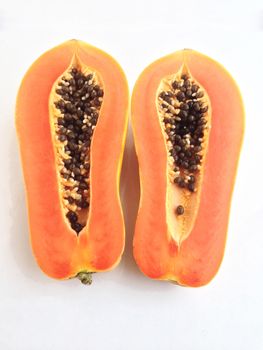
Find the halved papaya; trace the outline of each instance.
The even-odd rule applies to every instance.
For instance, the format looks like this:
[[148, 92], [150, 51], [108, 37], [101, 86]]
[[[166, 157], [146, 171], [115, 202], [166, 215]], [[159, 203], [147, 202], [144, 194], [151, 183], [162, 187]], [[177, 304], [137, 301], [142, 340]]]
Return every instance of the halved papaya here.
[[173, 53], [156, 61], [146, 68], [137, 80], [132, 97], [132, 124], [140, 172], [141, 195], [134, 239], [134, 257], [142, 272], [151, 278], [176, 282], [181, 285], [197, 287], [207, 284], [216, 273], [223, 258], [231, 199], [244, 130], [244, 110], [241, 96], [236, 84], [227, 71], [211, 58], [189, 49]]
[[128, 88], [124, 73], [115, 60], [103, 51], [77, 40], [70, 40], [47, 52], [34, 62], [24, 77], [17, 97], [16, 112], [16, 125], [25, 183], [29, 222], [33, 252], [40, 267], [47, 275], [59, 279], [66, 279], [76, 276], [84, 283], [91, 283], [91, 273], [111, 269], [119, 262], [124, 246], [124, 224], [119, 195], [119, 180], [127, 126], [127, 114], [129, 102]]

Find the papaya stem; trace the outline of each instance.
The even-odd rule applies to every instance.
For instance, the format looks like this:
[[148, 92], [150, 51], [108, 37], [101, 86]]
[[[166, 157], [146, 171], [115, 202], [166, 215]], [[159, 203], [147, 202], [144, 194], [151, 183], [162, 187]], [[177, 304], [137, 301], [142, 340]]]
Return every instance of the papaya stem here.
[[92, 273], [90, 272], [79, 272], [76, 276], [81, 282], [83, 284], [88, 285], [86, 284], [90, 285], [92, 282]]

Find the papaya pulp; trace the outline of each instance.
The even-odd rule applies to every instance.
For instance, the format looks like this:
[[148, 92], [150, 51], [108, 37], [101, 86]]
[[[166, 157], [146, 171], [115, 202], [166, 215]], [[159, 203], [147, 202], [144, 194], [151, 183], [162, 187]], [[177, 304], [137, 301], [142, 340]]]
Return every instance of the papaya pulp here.
[[134, 257], [143, 274], [155, 279], [172, 281], [182, 285], [195, 287], [207, 284], [216, 273], [223, 258], [231, 199], [243, 135], [244, 125], [244, 113], [242, 100], [236, 84], [227, 71], [219, 64], [210, 58], [192, 50], [183, 50], [172, 54], [158, 60], [146, 68], [137, 80], [132, 97], [132, 124], [134, 135], [136, 152], [138, 157], [140, 173], [141, 196], [134, 238]]
[[123, 71], [113, 58], [101, 50], [76, 40], [71, 40], [47, 52], [34, 62], [24, 77], [17, 97], [16, 112], [16, 125], [25, 183], [31, 241], [34, 254], [40, 267], [47, 275], [59, 279], [66, 279], [76, 276], [84, 283], [91, 283], [91, 273], [111, 269], [119, 262], [124, 246], [124, 224], [119, 195], [119, 181], [127, 124], [127, 113], [129, 101], [127, 82]]

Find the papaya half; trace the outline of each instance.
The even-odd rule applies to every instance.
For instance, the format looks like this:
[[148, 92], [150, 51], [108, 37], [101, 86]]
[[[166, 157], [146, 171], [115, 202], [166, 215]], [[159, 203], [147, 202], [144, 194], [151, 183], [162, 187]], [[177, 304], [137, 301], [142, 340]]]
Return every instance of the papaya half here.
[[114, 59], [103, 51], [77, 40], [70, 40], [45, 53], [33, 63], [23, 79], [18, 93], [16, 107], [16, 126], [20, 149], [25, 184], [31, 242], [34, 254], [41, 269], [52, 278], [65, 279], [76, 276], [84, 283], [91, 283], [91, 273], [109, 270], [119, 262], [124, 246], [125, 231], [119, 193], [119, 182], [127, 125], [127, 114], [129, 102], [128, 86], [123, 71]]
[[195, 287], [207, 284], [218, 271], [224, 252], [231, 199], [244, 131], [244, 109], [239, 89], [231, 76], [221, 65], [203, 54], [188, 49], [173, 53], [154, 62], [143, 71], [135, 85], [132, 98], [132, 124], [139, 165], [141, 193], [134, 238], [134, 257], [142, 272], [153, 279], [168, 280], [181, 285]]

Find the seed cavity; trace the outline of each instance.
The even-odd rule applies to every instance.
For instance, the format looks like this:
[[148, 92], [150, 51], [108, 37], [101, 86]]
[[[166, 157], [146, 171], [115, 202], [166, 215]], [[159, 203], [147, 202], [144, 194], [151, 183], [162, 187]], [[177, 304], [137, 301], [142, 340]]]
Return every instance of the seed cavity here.
[[90, 152], [92, 137], [98, 120], [104, 92], [99, 78], [96, 72], [90, 71], [83, 71], [81, 67], [72, 65], [55, 84], [51, 97], [52, 119], [52, 126], [54, 130], [54, 137], [58, 170], [58, 174], [62, 197], [62, 205], [67, 219], [71, 227], [77, 234], [82, 230], [85, 225], [87, 220], [90, 200]]
[[187, 52], [183, 53], [183, 63], [179, 70], [173, 74], [165, 76], [161, 80], [156, 93], [156, 108], [163, 137], [167, 153], [167, 164], [166, 169], [167, 175], [166, 198], [166, 212], [167, 232], [177, 244], [179, 250], [182, 243], [191, 233], [197, 217], [200, 203], [204, 164], [206, 157], [208, 147], [211, 124], [211, 105], [208, 94], [202, 85], [192, 76], [187, 64]]

